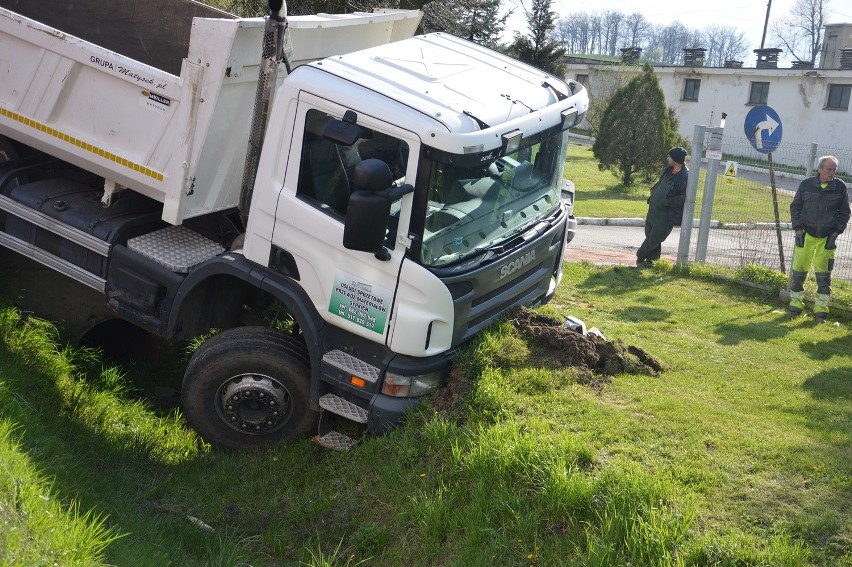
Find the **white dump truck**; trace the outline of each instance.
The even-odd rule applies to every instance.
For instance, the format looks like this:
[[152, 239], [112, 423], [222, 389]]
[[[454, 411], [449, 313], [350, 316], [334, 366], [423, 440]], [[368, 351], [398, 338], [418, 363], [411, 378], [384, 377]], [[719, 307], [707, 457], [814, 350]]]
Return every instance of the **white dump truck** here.
[[[210, 444], [230, 448], [270, 445], [316, 431], [320, 444], [346, 449], [366, 433], [382, 433], [397, 424], [422, 396], [439, 387], [458, 348], [512, 307], [548, 302], [561, 280], [564, 249], [574, 235], [573, 190], [563, 185], [568, 133], [589, 107], [585, 88], [445, 33], [415, 36], [421, 13], [405, 11], [288, 17], [281, 0], [271, 0], [268, 18], [239, 18], [188, 0], [78, 0], [67, 4], [48, 0], [0, 0], [0, 244], [62, 276], [70, 287], [56, 294], [92, 328], [118, 318], [169, 340], [208, 336], [189, 361], [180, 391], [185, 418]], [[85, 308], [87, 293], [98, 296], [102, 315]]]

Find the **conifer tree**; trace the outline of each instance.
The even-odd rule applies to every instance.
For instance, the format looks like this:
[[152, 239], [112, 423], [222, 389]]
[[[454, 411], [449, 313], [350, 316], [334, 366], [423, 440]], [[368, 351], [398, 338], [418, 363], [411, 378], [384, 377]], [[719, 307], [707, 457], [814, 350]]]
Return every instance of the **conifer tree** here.
[[526, 13], [527, 25], [529, 29], [529, 35], [523, 35], [516, 32], [512, 43], [509, 47], [509, 54], [522, 61], [561, 78], [564, 74], [565, 68], [564, 58], [566, 53], [557, 40], [552, 36], [555, 28], [556, 14], [552, 9], [553, 0], [532, 0], [531, 8]]
[[665, 157], [669, 149], [680, 142], [673, 113], [667, 110], [664, 96], [652, 67], [646, 63], [640, 73], [615, 92], [603, 113], [592, 152], [599, 161], [599, 169], [612, 171], [626, 187], [631, 185], [635, 174], [643, 172], [647, 175], [656, 175], [665, 164]]
[[424, 5], [424, 32], [443, 31], [487, 47], [496, 48], [500, 46], [500, 40], [510, 13], [500, 15], [502, 0], [434, 0]]

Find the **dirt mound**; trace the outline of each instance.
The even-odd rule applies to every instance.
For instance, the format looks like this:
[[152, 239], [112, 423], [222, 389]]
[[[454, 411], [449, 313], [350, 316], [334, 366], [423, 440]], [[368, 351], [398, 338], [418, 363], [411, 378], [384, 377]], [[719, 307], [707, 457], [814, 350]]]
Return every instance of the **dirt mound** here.
[[[621, 373], [638, 373], [657, 376], [665, 369], [665, 365], [642, 349], [634, 346], [627, 346], [620, 340], [612, 342], [593, 334], [583, 334], [562, 326], [562, 322], [525, 308], [515, 308], [509, 315], [509, 320], [521, 334], [533, 339], [530, 343], [530, 356], [535, 358], [534, 365], [540, 367], [558, 368], [571, 367], [576, 370], [577, 382], [599, 390], [610, 381], [612, 376]], [[475, 377], [468, 376], [465, 371], [453, 365], [447, 385], [433, 398], [432, 403], [436, 410], [446, 415], [458, 410], [456, 403], [471, 390]]]
[[561, 321], [535, 312], [525, 308], [517, 308], [510, 313], [510, 322], [523, 334], [535, 339], [537, 354], [553, 366], [562, 367], [575, 367], [583, 381], [588, 380], [595, 382], [594, 375], [602, 375], [608, 377], [621, 373], [637, 373], [657, 376], [666, 368], [661, 362], [641, 348], [625, 345], [622, 340], [608, 341], [595, 334], [584, 334], [563, 326]]

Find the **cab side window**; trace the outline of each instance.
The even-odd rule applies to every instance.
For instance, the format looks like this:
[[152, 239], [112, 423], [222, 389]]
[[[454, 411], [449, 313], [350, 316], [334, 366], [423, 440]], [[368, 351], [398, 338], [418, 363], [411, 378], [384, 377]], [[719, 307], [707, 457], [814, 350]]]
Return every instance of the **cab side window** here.
[[323, 137], [323, 131], [328, 121], [336, 118], [321, 111], [312, 109], [307, 112], [297, 194], [305, 200], [330, 214], [344, 220], [350, 193], [356, 189], [352, 183], [352, 173], [355, 166], [364, 159], [377, 158], [387, 163], [397, 184], [404, 183], [406, 163], [408, 156], [408, 145], [397, 138], [363, 127], [360, 138], [350, 146], [339, 145]]

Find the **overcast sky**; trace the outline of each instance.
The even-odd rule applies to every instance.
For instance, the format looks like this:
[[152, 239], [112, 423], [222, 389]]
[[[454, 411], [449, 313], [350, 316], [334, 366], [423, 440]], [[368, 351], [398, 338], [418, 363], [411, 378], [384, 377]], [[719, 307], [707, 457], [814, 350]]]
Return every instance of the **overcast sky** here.
[[[748, 57], [754, 57], [752, 50], [760, 47], [767, 11], [768, 0], [683, 0], [679, 1], [661, 0], [595, 0], [591, 2], [582, 2], [575, 0], [555, 0], [554, 9], [560, 18], [576, 12], [601, 13], [610, 10], [625, 13], [639, 12], [652, 24], [668, 24], [678, 20], [689, 29], [701, 29], [710, 25], [732, 26], [743, 32], [748, 43]], [[837, 23], [852, 22], [852, 0], [829, 0], [827, 23]], [[787, 16], [795, 0], [771, 0], [770, 25], [766, 35], [765, 47], [775, 47], [774, 37], [771, 31], [771, 21]], [[527, 31], [522, 9], [516, 9], [509, 25], [523, 33]], [[506, 6], [518, 0], [506, 0]], [[785, 59], [786, 52], [781, 57]]]

